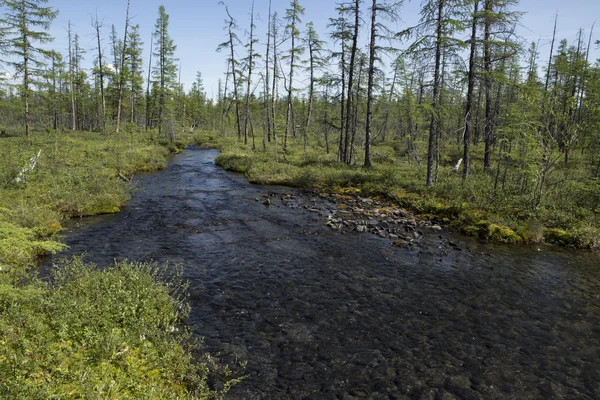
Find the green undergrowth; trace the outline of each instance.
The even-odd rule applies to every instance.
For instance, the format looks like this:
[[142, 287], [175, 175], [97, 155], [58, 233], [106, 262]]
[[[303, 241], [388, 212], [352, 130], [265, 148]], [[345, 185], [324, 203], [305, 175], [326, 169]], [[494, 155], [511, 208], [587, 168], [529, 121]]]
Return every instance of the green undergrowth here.
[[4, 399], [74, 399], [87, 398], [110, 399], [208, 399], [219, 398], [236, 380], [228, 368], [220, 365], [208, 356], [194, 357], [199, 348], [184, 323], [189, 308], [185, 295], [185, 287], [171, 268], [160, 268], [155, 265], [121, 262], [104, 269], [85, 263], [79, 258], [74, 258], [54, 267], [52, 284], [45, 284], [35, 280], [18, 287], [0, 281], [0, 396]]
[[[191, 141], [188, 137], [176, 143], [161, 143], [154, 132], [131, 132], [122, 136], [82, 132], [38, 132], [27, 138], [16, 135], [0, 138], [0, 399], [207, 399], [220, 398], [235, 381], [230, 371], [202, 352], [183, 323], [189, 308], [183, 294], [185, 288], [171, 272], [172, 268], [123, 262], [101, 270], [76, 258], [64, 263], [55, 269], [51, 283], [43, 283], [35, 275], [35, 260], [39, 255], [63, 251], [60, 234], [66, 219], [84, 216], [118, 212], [130, 197], [133, 186], [128, 180], [137, 172], [160, 170], [166, 166], [166, 156], [183, 148]], [[36, 168], [23, 176], [19, 174], [39, 152]]]
[[[139, 171], [155, 171], [166, 167], [166, 155], [185, 146], [185, 140], [174, 144], [157, 142], [152, 131], [119, 136], [87, 132], [35, 132], [31, 137], [13, 136], [0, 138], [0, 245], [0, 266], [4, 265], [3, 269], [16, 268], [29, 263], [40, 254], [57, 252], [63, 248], [59, 241], [59, 235], [65, 220], [70, 218], [118, 212], [130, 197], [132, 185], [125, 181]], [[29, 160], [39, 154], [35, 168], [22, 175], [21, 171], [29, 165]]]
[[[363, 169], [359, 160], [351, 165], [338, 163], [335, 147], [328, 155], [320, 145], [312, 143], [305, 152], [301, 142], [290, 140], [285, 156], [280, 145], [277, 153], [272, 143], [264, 152], [260, 141], [254, 151], [251, 145], [245, 145], [232, 136], [224, 137], [211, 132], [203, 132], [196, 137], [197, 143], [203, 146], [216, 148], [222, 151], [215, 161], [223, 168], [245, 174], [250, 182], [262, 184], [281, 184], [290, 186], [319, 188], [342, 193], [349, 190], [364, 196], [381, 197], [430, 219], [446, 222], [464, 234], [489, 240], [511, 243], [546, 243], [583, 248], [600, 248], [600, 220], [598, 212], [591, 207], [600, 191], [597, 183], [575, 183], [569, 178], [577, 168], [567, 171], [557, 170], [548, 181], [545, 198], [538, 206], [532, 208], [530, 197], [502, 191], [495, 186], [494, 175], [485, 173], [478, 166], [480, 149], [475, 147], [472, 174], [465, 183], [460, 175], [452, 172], [453, 159], [442, 160], [438, 173], [438, 183], [430, 187], [425, 186], [426, 164], [407, 161], [394, 142], [372, 146], [373, 168]], [[461, 157], [457, 151], [456, 159]]]

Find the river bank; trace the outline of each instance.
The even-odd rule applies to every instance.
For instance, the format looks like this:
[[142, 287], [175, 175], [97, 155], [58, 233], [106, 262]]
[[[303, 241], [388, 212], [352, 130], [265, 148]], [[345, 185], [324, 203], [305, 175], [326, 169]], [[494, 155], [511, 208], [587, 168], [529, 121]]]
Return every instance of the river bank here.
[[187, 399], [211, 397], [219, 398], [236, 379], [229, 378], [229, 370], [204, 354], [185, 323], [189, 310], [184, 283], [173, 270], [151, 263], [138, 263], [125, 260], [96, 265], [76, 257], [61, 261], [51, 269], [52, 282], [38, 280], [35, 262], [40, 255], [57, 253], [66, 249], [62, 232], [66, 221], [87, 216], [118, 213], [136, 191], [131, 178], [136, 173], [165, 169], [167, 156], [185, 147], [190, 140], [184, 136], [178, 143], [160, 143], [153, 132], [138, 132], [122, 136], [109, 136], [88, 132], [33, 133], [31, 137], [4, 137], [0, 139], [0, 398], [79, 398], [92, 394], [108, 398]]
[[[221, 150], [216, 162], [225, 169], [245, 174], [251, 182], [261, 184], [277, 184], [318, 189], [330, 194], [343, 197], [363, 196], [386, 202], [390, 208], [404, 208], [422, 219], [440, 225], [445, 225], [466, 235], [486, 240], [509, 243], [540, 243], [579, 248], [597, 249], [600, 245], [600, 229], [597, 215], [582, 209], [575, 209], [573, 205], [557, 203], [549, 207], [531, 208], [525, 205], [523, 199], [501, 195], [494, 190], [493, 181], [481, 176], [472, 179], [466, 183], [448, 167], [440, 172], [444, 177], [444, 184], [427, 187], [420, 182], [422, 171], [419, 166], [393, 162], [393, 157], [383, 157], [383, 161], [368, 169], [337, 163], [334, 154], [324, 154], [319, 151], [304, 152], [300, 145], [291, 143], [286, 154], [274, 152], [272, 145], [267, 153], [260, 149], [254, 150], [231, 137], [225, 137], [206, 132], [196, 135], [196, 142], [200, 145]], [[389, 152], [388, 146], [380, 149], [375, 145], [374, 154]]]

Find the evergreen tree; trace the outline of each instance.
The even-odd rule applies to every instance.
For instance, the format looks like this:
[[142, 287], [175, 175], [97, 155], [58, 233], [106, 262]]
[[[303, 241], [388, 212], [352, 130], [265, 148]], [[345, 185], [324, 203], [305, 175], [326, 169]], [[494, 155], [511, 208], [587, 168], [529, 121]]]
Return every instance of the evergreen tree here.
[[139, 32], [140, 27], [139, 24], [131, 27], [131, 30], [128, 35], [128, 45], [126, 53], [128, 71], [127, 74], [128, 87], [130, 92], [129, 101], [130, 117], [130, 122], [137, 125], [141, 123], [140, 116], [143, 112], [143, 103], [139, 100], [143, 99], [143, 86], [144, 80], [143, 76], [142, 51], [143, 42]]
[[[51, 57], [51, 51], [38, 47], [36, 43], [43, 44], [51, 42], [53, 38], [47, 31], [59, 12], [47, 6], [48, 0], [1, 0], [0, 5], [5, 6], [6, 12], [4, 18], [1, 22], [5, 27], [5, 34], [6, 52], [17, 60], [9, 63], [15, 68], [17, 76], [21, 76], [20, 92], [24, 107], [25, 135], [30, 136], [30, 98], [32, 94], [32, 85], [36, 82], [35, 78], [42, 75], [44, 64], [43, 57]], [[44, 30], [35, 30], [40, 28]]]
[[287, 88], [287, 101], [286, 124], [286, 129], [284, 139], [284, 153], [287, 148], [287, 141], [290, 131], [295, 139], [296, 136], [296, 128], [293, 104], [294, 76], [295, 68], [297, 67], [298, 57], [304, 53], [304, 47], [299, 43], [301, 40], [299, 26], [301, 22], [301, 18], [304, 14], [304, 8], [299, 4], [298, 0], [291, 0], [289, 8], [286, 11], [286, 32], [291, 41], [290, 47], [288, 51], [288, 55], [290, 68], [288, 77]]
[[377, 45], [377, 39], [384, 37], [390, 38], [389, 31], [385, 25], [378, 21], [378, 17], [393, 21], [397, 21], [399, 9], [401, 2], [391, 2], [372, 0], [371, 13], [371, 26], [369, 50], [368, 80], [367, 89], [367, 107], [365, 145], [364, 167], [371, 167], [370, 148], [373, 114], [372, 110], [375, 69], [375, 62], [380, 58], [379, 54], [381, 47]]
[[171, 102], [171, 95], [177, 83], [177, 67], [174, 55], [176, 48], [168, 32], [169, 17], [166, 13], [165, 8], [162, 4], [159, 8], [159, 16], [156, 23], [154, 32], [155, 46], [154, 55], [156, 58], [156, 63], [153, 71], [154, 77], [158, 84], [158, 120], [159, 136], [162, 135], [166, 125], [168, 132], [168, 137], [171, 142], [175, 140], [174, 123], [170, 110]]

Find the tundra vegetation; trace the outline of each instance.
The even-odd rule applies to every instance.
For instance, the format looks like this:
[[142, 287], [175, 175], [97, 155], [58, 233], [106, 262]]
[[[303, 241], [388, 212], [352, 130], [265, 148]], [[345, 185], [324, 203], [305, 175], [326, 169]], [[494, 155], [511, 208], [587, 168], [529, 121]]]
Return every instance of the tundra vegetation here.
[[165, 156], [193, 142], [221, 149], [217, 163], [228, 169], [246, 174], [252, 182], [318, 187], [324, 190], [381, 197], [429, 218], [443, 220], [465, 234], [505, 242], [545, 242], [583, 248], [600, 248], [600, 61], [593, 60], [592, 51], [599, 46], [592, 27], [582, 28], [573, 43], [556, 36], [558, 19], [542, 56], [540, 42], [524, 43], [516, 34], [521, 15], [517, 0], [427, 0], [422, 2], [419, 22], [414, 26], [402, 26], [402, 2], [390, 0], [339, 0], [333, 7], [327, 29], [319, 32], [311, 21], [304, 21], [305, 9], [299, 0], [275, 4], [268, 0], [268, 17], [256, 18], [254, 1], [243, 11], [223, 4], [224, 38], [217, 50], [225, 56], [224, 71], [215, 99], [206, 97], [201, 71], [187, 91], [181, 82], [177, 47], [169, 32], [169, 16], [164, 6], [159, 7], [147, 61], [142, 58], [144, 42], [127, 3], [123, 34], [96, 14], [91, 20], [96, 48], [85, 50], [71, 22], [64, 27], [69, 51], [55, 49], [48, 31], [58, 12], [44, 0], [1, 0], [0, 49], [4, 73], [0, 82], [0, 347], [0, 398], [76, 398], [92, 392], [111, 398], [218, 398], [236, 379], [209, 357], [190, 357], [195, 345], [183, 323], [186, 312], [184, 289], [168, 271], [154, 266], [123, 262], [100, 270], [77, 258], [58, 265], [48, 283], [35, 278], [35, 257], [63, 250], [59, 234], [68, 219], [118, 211], [131, 195], [130, 177], [138, 171], [152, 171], [165, 167]]

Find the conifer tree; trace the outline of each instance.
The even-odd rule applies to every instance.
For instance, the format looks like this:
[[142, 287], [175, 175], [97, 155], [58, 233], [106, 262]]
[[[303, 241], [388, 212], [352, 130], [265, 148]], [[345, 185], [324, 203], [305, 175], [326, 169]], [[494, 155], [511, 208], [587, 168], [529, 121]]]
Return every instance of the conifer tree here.
[[296, 128], [293, 104], [294, 76], [295, 69], [298, 57], [303, 54], [304, 48], [299, 43], [301, 39], [300, 32], [298, 28], [305, 10], [299, 3], [298, 0], [291, 0], [289, 8], [286, 11], [286, 32], [291, 41], [290, 47], [288, 51], [288, 55], [290, 62], [290, 69], [288, 77], [287, 90], [287, 101], [286, 124], [286, 129], [284, 137], [284, 153], [287, 148], [287, 141], [290, 131], [295, 139], [296, 134]]
[[159, 6], [159, 16], [156, 23], [154, 32], [155, 46], [154, 56], [156, 57], [156, 63], [154, 69], [154, 78], [158, 84], [158, 119], [159, 137], [163, 134], [165, 122], [168, 122], [168, 137], [171, 142], [175, 141], [173, 122], [170, 113], [170, 96], [177, 81], [177, 71], [176, 60], [174, 56], [176, 46], [168, 33], [169, 17], [165, 10], [165, 6]]
[[128, 35], [128, 45], [126, 53], [127, 63], [127, 80], [130, 92], [130, 122], [134, 124], [138, 124], [142, 104], [139, 99], [143, 99], [143, 86], [144, 80], [142, 66], [142, 48], [143, 42], [139, 33], [140, 25], [133, 25]]
[[[236, 20], [231, 15], [227, 6], [225, 6], [226, 13], [228, 17], [226, 24], [227, 36], [228, 40], [222, 43], [217, 47], [217, 51], [228, 51], [229, 55], [228, 60], [228, 69], [229, 71], [227, 75], [231, 74], [233, 82], [233, 87], [234, 105], [236, 117], [236, 121], [238, 140], [241, 140], [242, 133], [241, 126], [241, 122], [239, 110], [239, 84], [240, 86], [239, 78], [240, 74], [239, 67], [239, 61], [237, 61], [235, 48], [240, 44], [240, 40], [235, 32], [238, 28]], [[226, 79], [225, 88], [225, 92], [227, 89], [227, 81]], [[225, 5], [222, 1], [219, 3]]]
[[308, 68], [309, 76], [308, 108], [305, 129], [310, 126], [313, 108], [315, 87], [316, 79], [315, 74], [318, 68], [322, 67], [324, 63], [324, 60], [321, 54], [324, 50], [325, 42], [319, 38], [318, 34], [315, 29], [313, 22], [308, 22], [306, 36], [305, 40], [309, 51], [309, 64]]
[[25, 135], [30, 136], [30, 98], [32, 94], [32, 86], [35, 82], [35, 78], [42, 75], [44, 65], [43, 58], [51, 56], [51, 52], [36, 45], [52, 42], [54, 38], [47, 32], [59, 12], [47, 6], [48, 0], [1, 0], [0, 5], [5, 6], [6, 12], [1, 24], [5, 25], [5, 34], [6, 52], [17, 60], [9, 63], [15, 68], [16, 75], [21, 76], [20, 92], [24, 107]]
[[371, 134], [373, 115], [372, 109], [375, 68], [375, 63], [379, 58], [381, 47], [377, 45], [377, 39], [386, 36], [390, 38], [389, 31], [385, 25], [378, 21], [378, 17], [394, 21], [398, 20], [398, 13], [401, 2], [392, 2], [372, 0], [371, 13], [371, 28], [369, 50], [368, 81], [367, 92], [367, 106], [364, 167], [371, 167], [370, 150]]

